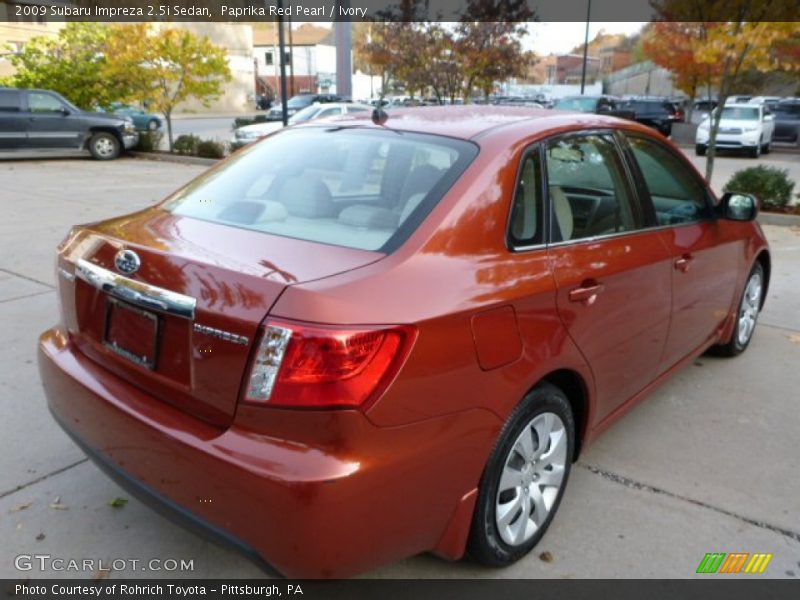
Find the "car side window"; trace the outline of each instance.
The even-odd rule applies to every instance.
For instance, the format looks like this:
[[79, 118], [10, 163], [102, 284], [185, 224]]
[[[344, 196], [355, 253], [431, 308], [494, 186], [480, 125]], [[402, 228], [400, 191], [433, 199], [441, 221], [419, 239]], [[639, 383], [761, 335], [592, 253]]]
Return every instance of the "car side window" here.
[[517, 247], [534, 245], [543, 242], [544, 229], [542, 216], [543, 212], [542, 191], [542, 170], [538, 149], [527, 154], [524, 158], [514, 194], [510, 220], [509, 239], [512, 246]]
[[688, 223], [712, 217], [707, 201], [707, 196], [705, 187], [696, 175], [690, 171], [684, 163], [668, 149], [656, 141], [628, 135], [628, 141], [651, 198], [655, 212], [657, 224], [661, 226]]
[[546, 167], [548, 190], [553, 218], [551, 235], [552, 241], [562, 241], [582, 239], [640, 229], [642, 222], [641, 211], [635, 209], [621, 160], [615, 144], [609, 135], [591, 134], [553, 140], [548, 143], [546, 154]]
[[339, 107], [333, 107], [335, 108], [330, 108], [323, 110], [319, 112], [316, 118], [320, 118], [329, 117], [342, 114], [342, 109]]
[[19, 92], [15, 90], [0, 90], [0, 111], [5, 112], [19, 112]]
[[35, 92], [29, 92], [28, 99], [29, 111], [39, 113], [49, 113], [60, 112], [65, 106], [56, 98], [50, 94]]

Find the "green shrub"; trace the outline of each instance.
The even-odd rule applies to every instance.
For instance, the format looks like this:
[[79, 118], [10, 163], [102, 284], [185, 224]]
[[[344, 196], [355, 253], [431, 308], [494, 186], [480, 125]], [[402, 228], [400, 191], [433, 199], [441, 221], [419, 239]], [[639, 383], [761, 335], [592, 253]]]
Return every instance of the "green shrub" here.
[[229, 151], [232, 153], [248, 145], [246, 142], [245, 142], [234, 141], [229, 143]]
[[204, 140], [197, 145], [196, 154], [198, 157], [219, 159], [225, 156], [225, 145], [215, 140]]
[[136, 151], [145, 152], [156, 152], [159, 150], [161, 141], [163, 137], [163, 133], [156, 131], [139, 132], [139, 140], [135, 149]]
[[266, 122], [266, 115], [259, 114], [252, 118], [248, 117], [241, 117], [235, 118], [233, 124], [232, 129], [237, 129], [237, 128], [253, 124], [255, 123]]
[[757, 197], [763, 206], [770, 207], [783, 207], [789, 204], [795, 184], [789, 177], [788, 170], [761, 165], [754, 167], [750, 167], [736, 172], [724, 186], [724, 191], [748, 193]]
[[195, 156], [198, 152], [198, 147], [202, 140], [197, 136], [189, 134], [190, 135], [180, 135], [174, 142], [174, 151], [182, 155], [188, 155]]

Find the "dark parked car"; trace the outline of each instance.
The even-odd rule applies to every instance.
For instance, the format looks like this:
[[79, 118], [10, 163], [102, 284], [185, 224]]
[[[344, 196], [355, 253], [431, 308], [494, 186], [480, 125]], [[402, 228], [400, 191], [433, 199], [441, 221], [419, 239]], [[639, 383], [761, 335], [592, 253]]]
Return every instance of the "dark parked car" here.
[[119, 103], [113, 103], [109, 112], [122, 117], [129, 117], [134, 122], [134, 127], [138, 130], [156, 131], [162, 126], [162, 121], [159, 115], [147, 111], [139, 107], [131, 105]]
[[60, 95], [49, 90], [0, 88], [0, 152], [43, 150], [47, 151], [88, 150], [94, 158], [101, 160], [115, 159], [123, 149], [133, 148], [139, 140], [132, 119], [111, 114], [86, 112], [76, 107]]
[[[297, 112], [315, 103], [324, 103], [337, 102], [341, 101], [338, 95], [330, 94], [311, 94], [309, 93], [296, 95], [290, 98], [287, 103], [288, 116], [291, 116]], [[267, 120], [282, 120], [282, 103], [277, 99], [267, 113]]]
[[633, 118], [633, 112], [627, 109], [621, 108], [619, 99], [611, 96], [595, 96], [583, 95], [581, 96], [570, 96], [558, 99], [554, 103], [552, 108], [556, 110], [576, 111], [590, 113], [614, 116], [631, 119]]
[[658, 131], [667, 138], [671, 134], [672, 124], [683, 120], [683, 112], [672, 102], [661, 99], [641, 98], [643, 99], [633, 99], [624, 101], [619, 107], [623, 110], [627, 110], [633, 112], [633, 119]]
[[771, 260], [752, 196], [734, 193], [718, 197], [680, 150], [650, 128], [628, 120], [534, 109], [465, 106], [398, 109], [383, 121], [367, 114], [299, 125], [259, 140], [150, 209], [73, 228], [59, 248], [57, 262], [61, 321], [39, 338], [39, 366], [51, 412], [94, 461], [128, 488], [194, 525], [205, 525], [290, 577], [346, 577], [424, 551], [458, 560], [467, 550], [473, 559], [492, 566], [509, 565], [529, 552], [544, 535], [558, 509], [573, 464], [592, 440], [664, 381], [711, 347], [732, 357], [748, 348], [767, 291]]
[[800, 99], [792, 99], [779, 102], [776, 106], [774, 111], [775, 119], [775, 128], [773, 136], [773, 142], [791, 143], [800, 146]]
[[268, 110], [272, 107], [273, 99], [263, 94], [256, 94], [256, 108], [260, 110]]

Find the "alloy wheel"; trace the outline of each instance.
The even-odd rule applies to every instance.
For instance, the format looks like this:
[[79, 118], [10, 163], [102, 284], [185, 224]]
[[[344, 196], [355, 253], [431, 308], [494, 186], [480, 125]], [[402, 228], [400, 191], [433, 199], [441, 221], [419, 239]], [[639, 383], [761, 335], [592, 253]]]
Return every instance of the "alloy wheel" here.
[[544, 412], [537, 415], [526, 425], [511, 448], [505, 461], [497, 491], [495, 510], [495, 518], [498, 531], [503, 541], [510, 546], [519, 546], [529, 540], [544, 523], [558, 497], [565, 473], [568, 443], [565, 425], [559, 416], [551, 412]]
[[753, 273], [748, 281], [741, 303], [739, 313], [737, 336], [738, 342], [740, 346], [745, 346], [748, 342], [754, 330], [760, 306], [762, 290], [762, 277], [760, 272], [757, 271]]
[[116, 148], [112, 140], [106, 137], [99, 137], [95, 142], [94, 147], [97, 154], [102, 157], [109, 157], [114, 155]]

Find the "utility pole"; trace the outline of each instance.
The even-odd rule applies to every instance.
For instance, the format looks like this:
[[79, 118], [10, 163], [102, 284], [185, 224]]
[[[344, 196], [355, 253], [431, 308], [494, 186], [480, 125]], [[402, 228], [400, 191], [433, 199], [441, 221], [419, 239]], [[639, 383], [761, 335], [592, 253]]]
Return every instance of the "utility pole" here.
[[[294, 64], [293, 39], [292, 26], [292, 19], [290, 11], [288, 21], [289, 49], [289, 57], [290, 79], [290, 92], [293, 97], [295, 94], [295, 87]], [[289, 0], [289, 7], [292, 8], [291, 0]]]
[[588, 49], [589, 31], [591, 8], [591, 0], [587, 0], [587, 17], [585, 33], [585, 40], [583, 54], [582, 72], [581, 81], [581, 87], [580, 94], [584, 96], [585, 84], [586, 80], [587, 62]]
[[[277, 0], [278, 13], [277, 20], [279, 44], [280, 85], [280, 89], [282, 109], [282, 122], [285, 127], [288, 123], [288, 103], [286, 79], [286, 66], [284, 26], [282, 14], [283, 8], [283, 0]], [[265, 0], [265, 4], [269, 3]]]
[[[348, 16], [346, 21], [335, 21], [336, 69], [336, 94], [339, 96], [352, 96], [352, 24]], [[349, 8], [349, 0], [337, 0], [337, 7]]]

